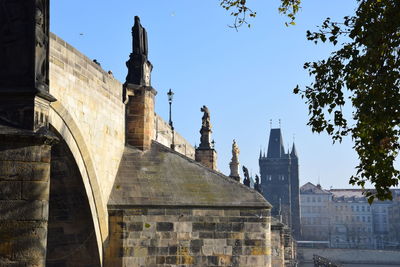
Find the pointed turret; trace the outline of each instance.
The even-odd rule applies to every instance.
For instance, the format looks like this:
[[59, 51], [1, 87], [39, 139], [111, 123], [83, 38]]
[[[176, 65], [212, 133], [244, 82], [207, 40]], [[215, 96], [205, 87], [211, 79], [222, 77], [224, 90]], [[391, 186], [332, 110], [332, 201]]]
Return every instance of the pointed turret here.
[[260, 147], [260, 150], [259, 159], [263, 158], [262, 157], [262, 151]]
[[283, 155], [284, 157], [285, 152], [283, 144], [283, 140], [280, 127], [276, 129], [271, 129], [270, 134], [268, 148], [267, 157], [270, 158], [281, 158]]
[[291, 157], [296, 157], [297, 158], [298, 157], [297, 152], [294, 141], [293, 143], [291, 152], [290, 156], [291, 154]]

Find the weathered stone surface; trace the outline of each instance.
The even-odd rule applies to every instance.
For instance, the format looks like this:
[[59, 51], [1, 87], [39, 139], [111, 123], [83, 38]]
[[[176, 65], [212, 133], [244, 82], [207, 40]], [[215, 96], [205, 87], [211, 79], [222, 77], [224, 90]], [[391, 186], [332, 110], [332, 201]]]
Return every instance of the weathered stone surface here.
[[4, 221], [35, 220], [43, 220], [47, 221], [47, 218], [44, 217], [43, 210], [44, 205], [43, 201], [35, 200], [37, 201], [13, 200], [0, 200], [0, 221]]
[[4, 200], [15, 199], [21, 199], [21, 182], [17, 181], [0, 181], [0, 198]]
[[257, 192], [242, 185], [230, 178], [206, 168], [190, 159], [172, 151], [158, 143], [153, 142], [151, 150], [145, 152], [129, 147], [126, 148], [122, 159], [118, 173], [108, 205], [114, 207], [129, 205], [134, 206], [150, 205], [153, 206], [163, 206], [168, 205], [180, 206], [239, 207], [261, 207], [266, 208], [270, 207], [269, 203]]
[[217, 152], [213, 149], [202, 149], [198, 148], [195, 152], [195, 160], [200, 163], [206, 167], [211, 168], [209, 169], [217, 170]]
[[[72, 155], [65, 142], [61, 141], [60, 143], [53, 146], [52, 152], [49, 207], [48, 231], [46, 266], [100, 266], [100, 261], [98, 245], [96, 241], [96, 237], [92, 215], [90, 208], [86, 191], [79, 171], [76, 163]], [[35, 192], [35, 190], [28, 191], [29, 187], [35, 182], [29, 182], [23, 192], [25, 197], [34, 198], [40, 197], [40, 192]]]
[[[129, 96], [127, 100], [126, 125], [126, 143], [142, 150], [148, 150], [151, 146], [153, 136], [154, 126], [154, 98], [157, 92], [151, 87], [140, 87], [132, 85], [127, 85], [128, 86], [127, 90], [131, 90], [134, 92], [133, 95]], [[128, 87], [132, 86], [132, 88]]]
[[[94, 170], [90, 174], [94, 173], [98, 189], [93, 188], [96, 194], [100, 195], [103, 199], [107, 199], [110, 193], [124, 146], [125, 139], [124, 132], [124, 118], [125, 106], [122, 100], [122, 84], [90, 59], [81, 53], [54, 34], [50, 34], [50, 76], [51, 84], [50, 93], [60, 101], [52, 103], [50, 114], [50, 122], [60, 133], [65, 138], [64, 132], [66, 127], [72, 131], [73, 136], [78, 144], [85, 144], [86, 150], [79, 146], [79, 151], [85, 159], [90, 160]], [[55, 116], [60, 116], [66, 125], [56, 125]], [[85, 161], [86, 167], [90, 164]], [[97, 205], [102, 206], [103, 202]]]
[[47, 223], [48, 219], [48, 200], [50, 160], [49, 154], [53, 137], [34, 133], [31, 131], [27, 131], [0, 126], [0, 239], [0, 266], [44, 266], [46, 251]]
[[[271, 266], [270, 217], [268, 208], [259, 208], [258, 213], [250, 212], [243, 208], [239, 208], [232, 210], [227, 210], [219, 208], [198, 208], [194, 210], [190, 208], [173, 207], [167, 208], [152, 208], [132, 209], [128, 207], [120, 210], [110, 210], [110, 218], [111, 228], [110, 245], [106, 254], [111, 256], [106, 266], [127, 266], [131, 264], [145, 264], [149, 266], [181, 265], [188, 266], [237, 266], [260, 267]], [[247, 222], [260, 214], [265, 214], [263, 218], [258, 217], [259, 223]], [[139, 223], [133, 222], [137, 216], [141, 216], [143, 222]], [[121, 252], [117, 254], [111, 252], [117, 250]], [[155, 213], [164, 215], [149, 215]], [[239, 219], [242, 223], [236, 223]], [[138, 227], [129, 227], [134, 225]], [[136, 216], [132, 216], [134, 212]]]
[[49, 196], [49, 186], [50, 186], [49, 182], [43, 182], [29, 181], [25, 181], [23, 182], [22, 183], [22, 199], [29, 200], [48, 200]]

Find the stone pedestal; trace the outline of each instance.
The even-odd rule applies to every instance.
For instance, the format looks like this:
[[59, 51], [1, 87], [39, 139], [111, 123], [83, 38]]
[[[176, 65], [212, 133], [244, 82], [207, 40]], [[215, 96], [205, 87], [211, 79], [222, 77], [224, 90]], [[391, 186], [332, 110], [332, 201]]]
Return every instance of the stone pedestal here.
[[210, 149], [211, 147], [211, 132], [212, 134], [211, 128], [208, 128], [203, 126], [200, 131], [201, 136], [199, 148], [202, 149]]
[[126, 115], [126, 143], [142, 150], [147, 150], [150, 148], [154, 129], [154, 107], [155, 95], [157, 94], [156, 90], [151, 87], [128, 84], [126, 87], [127, 94]]
[[50, 135], [21, 130], [0, 125], [0, 266], [45, 266], [48, 216], [50, 160], [51, 146], [55, 139]]
[[229, 177], [230, 177], [239, 182], [240, 181], [239, 170], [239, 163], [236, 159], [236, 161], [232, 160], [229, 165], [230, 165], [230, 173]]
[[217, 152], [213, 149], [203, 149], [197, 148], [195, 154], [195, 160], [205, 166], [211, 169], [216, 170], [217, 170]]

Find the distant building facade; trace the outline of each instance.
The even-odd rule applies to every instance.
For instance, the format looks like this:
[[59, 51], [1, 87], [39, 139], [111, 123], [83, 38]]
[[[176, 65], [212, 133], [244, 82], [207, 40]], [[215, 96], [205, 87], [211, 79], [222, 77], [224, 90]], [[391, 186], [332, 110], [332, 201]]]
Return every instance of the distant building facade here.
[[286, 153], [285, 152], [281, 130], [282, 129], [271, 129], [270, 134], [267, 155], [263, 154], [260, 152], [259, 163], [261, 179], [261, 185], [264, 197], [273, 205], [272, 216], [276, 216], [282, 218], [282, 222], [289, 226], [292, 230], [295, 238], [298, 239], [300, 236], [300, 221], [299, 168], [298, 157], [294, 143], [291, 151]]
[[300, 192], [301, 214], [301, 218], [302, 240], [323, 241], [329, 240], [329, 233], [330, 231], [329, 226], [330, 214], [329, 209], [326, 208], [331, 200], [332, 196], [328, 191], [324, 190], [319, 186], [316, 186], [310, 183], [307, 183], [301, 187]]
[[[302, 240], [311, 241], [327, 241], [332, 248], [384, 249], [393, 248], [397, 248], [399, 239], [392, 238], [391, 229], [395, 232], [395, 227], [399, 227], [398, 218], [395, 214], [391, 216], [391, 210], [395, 211], [399, 208], [399, 203], [398, 199], [393, 201], [376, 201], [370, 206], [360, 190], [354, 189], [336, 189], [326, 190], [322, 189], [320, 185], [315, 185], [311, 183], [307, 183], [300, 188], [301, 218]], [[397, 190], [393, 193], [397, 196]]]

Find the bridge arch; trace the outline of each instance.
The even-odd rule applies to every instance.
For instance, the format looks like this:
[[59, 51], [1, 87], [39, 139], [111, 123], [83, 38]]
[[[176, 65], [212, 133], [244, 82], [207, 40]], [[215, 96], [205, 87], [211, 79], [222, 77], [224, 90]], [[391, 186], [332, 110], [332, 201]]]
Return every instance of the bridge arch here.
[[99, 189], [98, 179], [96, 173], [91, 157], [82, 135], [78, 127], [69, 113], [62, 105], [59, 101], [52, 104], [49, 114], [49, 122], [55, 132], [61, 139], [60, 141], [66, 145], [71, 153], [77, 167], [84, 186], [84, 189], [86, 194], [94, 229], [94, 234], [97, 245], [97, 248], [100, 258], [102, 258], [102, 245], [108, 234], [107, 212], [106, 207]]
[[[63, 148], [56, 148], [54, 152], [57, 159], [64, 158], [71, 168], [76, 168], [77, 173], [66, 179], [74, 180], [78, 191], [81, 186], [86, 199], [77, 201], [83, 205], [87, 205], [86, 215], [76, 214], [75, 220], [82, 220], [93, 225], [93, 231], [98, 256], [102, 262], [104, 244], [108, 237], [108, 218], [107, 203], [123, 152], [124, 146], [124, 135], [125, 127], [124, 120], [125, 106], [122, 101], [122, 84], [113, 78], [111, 74], [106, 72], [100, 67], [56, 35], [50, 34], [50, 92], [58, 101], [51, 103], [49, 114], [49, 122], [53, 131], [60, 137]], [[50, 205], [49, 236], [55, 232], [51, 225], [56, 219], [52, 218], [52, 200], [50, 191]], [[63, 182], [61, 177], [53, 181], [60, 188], [64, 187], [68, 190], [68, 183]], [[58, 163], [52, 161], [52, 164], [63, 164], [62, 159]], [[54, 257], [59, 258], [60, 254], [55, 253]], [[70, 199], [67, 194], [63, 198]], [[72, 196], [74, 191], [70, 189]], [[49, 250], [54, 244], [50, 244]], [[52, 176], [49, 183], [52, 183]]]

